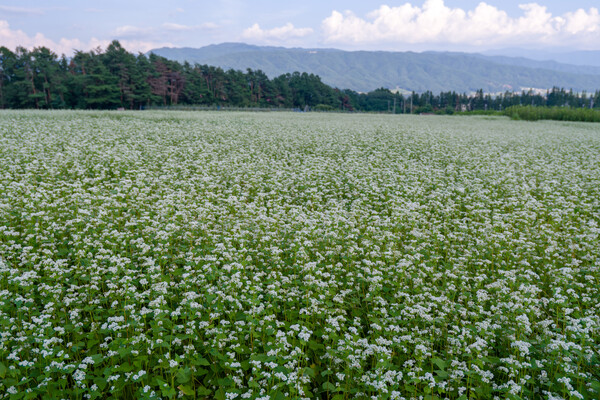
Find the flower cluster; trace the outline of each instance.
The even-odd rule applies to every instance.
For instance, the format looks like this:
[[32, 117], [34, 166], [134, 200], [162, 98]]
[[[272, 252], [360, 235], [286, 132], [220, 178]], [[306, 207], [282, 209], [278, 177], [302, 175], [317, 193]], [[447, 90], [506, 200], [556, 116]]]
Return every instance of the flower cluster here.
[[58, 112], [9, 111], [0, 117], [0, 398], [107, 398], [330, 399], [515, 398], [600, 398], [600, 134], [597, 126], [571, 123], [525, 122], [480, 118], [282, 113]]

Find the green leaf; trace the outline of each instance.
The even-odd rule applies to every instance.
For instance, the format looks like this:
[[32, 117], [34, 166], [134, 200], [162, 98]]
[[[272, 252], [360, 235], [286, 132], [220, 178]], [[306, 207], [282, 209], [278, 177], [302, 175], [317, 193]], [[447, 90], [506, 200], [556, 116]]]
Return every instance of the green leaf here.
[[190, 381], [191, 377], [191, 372], [190, 368], [186, 367], [179, 370], [176, 375], [176, 378], [179, 384], [184, 384]]
[[23, 399], [27, 400], [36, 398], [38, 397], [38, 393], [36, 393], [32, 391], [33, 392], [27, 392], [23, 398]]
[[0, 378], [4, 379], [6, 376], [7, 369], [5, 365], [4, 364], [0, 362]]
[[95, 354], [91, 356], [91, 357], [95, 363], [101, 363], [103, 361], [104, 357], [102, 354]]
[[436, 366], [439, 366], [437, 367], [441, 369], [440, 370], [444, 371], [447, 365], [446, 362], [445, 362], [439, 358], [433, 358], [432, 360]]
[[435, 371], [437, 375], [437, 376], [441, 378], [441, 379], [445, 379], [450, 375], [446, 372], [441, 370], [437, 370]]
[[278, 391], [274, 393], [271, 398], [274, 400], [285, 400], [286, 398], [284, 394], [280, 391]]
[[195, 393], [193, 389], [188, 386], [181, 385], [177, 387], [179, 388], [178, 389], [186, 395], [191, 396], [193, 396]]
[[231, 378], [227, 377], [223, 377], [225, 378], [218, 379], [217, 381], [220, 387], [221, 386], [222, 388], [227, 387], [231, 387], [234, 382]]
[[211, 390], [203, 386], [199, 386], [196, 391], [199, 396], [209, 396], [212, 392]]
[[13, 400], [17, 400], [22, 399], [25, 395], [26, 392], [22, 391], [15, 394], [10, 395], [10, 399]]
[[416, 389], [414, 385], [409, 384], [405, 384], [404, 386], [405, 390], [406, 390], [411, 393], [416, 393]]
[[161, 390], [163, 386], [167, 385], [168, 384], [164, 381], [158, 378], [156, 378], [156, 381], [160, 389], [161, 387]]
[[310, 341], [308, 344], [310, 349], [314, 351], [318, 351], [326, 349], [325, 348], [323, 344], [315, 342], [316, 341]]
[[133, 366], [127, 362], [123, 363], [117, 370], [123, 372], [130, 372], [134, 370]]
[[210, 362], [204, 358], [201, 357], [197, 359], [193, 362], [195, 364], [193, 365], [209, 366], [210, 364]]
[[121, 357], [122, 358], [123, 358], [129, 354], [131, 354], [131, 349], [129, 348], [119, 348], [117, 351]]
[[104, 389], [107, 385], [106, 379], [102, 378], [95, 378], [94, 381], [94, 383], [98, 386], [100, 390], [104, 390]]
[[215, 398], [218, 400], [224, 400], [226, 399], [226, 395], [224, 390], [221, 388], [215, 392]]
[[168, 397], [169, 398], [173, 398], [177, 395], [177, 391], [173, 388], [169, 387], [165, 390], [162, 390], [163, 395]]
[[329, 391], [335, 391], [336, 387], [332, 383], [328, 382], [324, 382], [322, 386], [324, 390]]

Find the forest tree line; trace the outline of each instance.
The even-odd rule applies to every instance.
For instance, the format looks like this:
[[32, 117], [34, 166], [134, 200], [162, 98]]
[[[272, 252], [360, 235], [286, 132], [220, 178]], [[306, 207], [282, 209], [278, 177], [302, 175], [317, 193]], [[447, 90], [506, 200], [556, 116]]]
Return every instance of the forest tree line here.
[[457, 111], [490, 110], [501, 110], [517, 105], [585, 108], [600, 108], [600, 90], [593, 94], [577, 93], [560, 88], [554, 88], [542, 94], [531, 91], [518, 93], [507, 92], [493, 96], [480, 90], [473, 94], [445, 92], [436, 95], [431, 92], [399, 94], [383, 88], [367, 93], [333, 88], [323, 83], [318, 75], [297, 72], [285, 74], [271, 79], [261, 70], [224, 70], [218, 67], [177, 62], [155, 55], [133, 54], [124, 49], [118, 41], [114, 41], [104, 50], [99, 48], [88, 52], [78, 51], [70, 58], [59, 56], [43, 46], [30, 50], [20, 47], [13, 51], [0, 46], [0, 108], [57, 109], [140, 109], [155, 106], [199, 105], [221, 107], [248, 107], [379, 112], [402, 113], [452, 113]]

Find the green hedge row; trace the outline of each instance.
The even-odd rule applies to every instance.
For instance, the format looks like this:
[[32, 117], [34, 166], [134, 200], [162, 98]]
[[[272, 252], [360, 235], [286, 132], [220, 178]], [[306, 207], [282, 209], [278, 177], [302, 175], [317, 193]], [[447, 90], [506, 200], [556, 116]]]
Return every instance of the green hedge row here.
[[600, 122], [600, 110], [595, 109], [581, 108], [551, 107], [516, 106], [515, 106], [513, 106], [504, 110], [504, 114], [515, 120], [526, 120], [530, 121], [545, 120], [573, 121], [588, 122]]

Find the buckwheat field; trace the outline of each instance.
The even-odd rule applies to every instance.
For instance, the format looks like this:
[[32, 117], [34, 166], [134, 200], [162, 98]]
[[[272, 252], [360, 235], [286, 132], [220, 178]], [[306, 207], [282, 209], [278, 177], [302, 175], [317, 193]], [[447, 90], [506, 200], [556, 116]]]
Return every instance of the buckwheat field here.
[[1, 112], [0, 117], [0, 399], [184, 398], [213, 399], [600, 399], [600, 124], [522, 122], [499, 118], [316, 114], [312, 113], [66, 112]]

